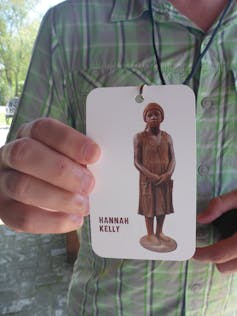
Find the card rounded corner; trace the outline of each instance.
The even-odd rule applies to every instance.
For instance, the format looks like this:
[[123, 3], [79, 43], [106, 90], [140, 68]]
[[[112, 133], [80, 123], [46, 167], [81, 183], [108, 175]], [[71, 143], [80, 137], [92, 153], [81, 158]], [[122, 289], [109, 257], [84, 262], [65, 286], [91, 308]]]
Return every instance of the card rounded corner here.
[[101, 87], [97, 87], [93, 89], [88, 93], [87, 98], [87, 100], [92, 97], [95, 93], [97, 93], [98, 90], [102, 88]]
[[196, 245], [195, 244], [191, 250], [190, 248], [190, 250], [186, 255], [182, 261], [186, 261], [192, 259], [195, 253], [196, 249]]
[[106, 257], [97, 250], [99, 249], [96, 249], [95, 244], [94, 246], [92, 241], [92, 250], [96, 256], [103, 258], [104, 258]]
[[192, 88], [185, 84], [183, 84], [179, 85], [186, 89], [189, 94], [190, 92], [190, 94], [194, 99], [195, 101], [195, 94]]

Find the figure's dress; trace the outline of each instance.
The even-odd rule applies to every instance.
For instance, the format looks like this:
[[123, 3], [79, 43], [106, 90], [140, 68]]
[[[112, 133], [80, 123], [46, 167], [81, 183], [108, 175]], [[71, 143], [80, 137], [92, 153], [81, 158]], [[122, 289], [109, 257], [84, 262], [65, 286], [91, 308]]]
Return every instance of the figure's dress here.
[[[141, 172], [140, 173], [140, 181], [139, 204], [138, 213], [147, 217], [151, 217], [173, 213], [172, 193], [173, 181], [170, 179], [158, 185], [153, 184], [150, 179]], [[147, 169], [153, 173], [160, 175], [166, 172], [168, 168], [171, 158], [171, 148], [172, 140], [170, 135], [163, 131], [161, 131], [160, 137], [159, 141], [155, 140], [152, 134], [145, 131], [136, 135], [138, 143], [138, 155], [140, 158], [142, 165]]]

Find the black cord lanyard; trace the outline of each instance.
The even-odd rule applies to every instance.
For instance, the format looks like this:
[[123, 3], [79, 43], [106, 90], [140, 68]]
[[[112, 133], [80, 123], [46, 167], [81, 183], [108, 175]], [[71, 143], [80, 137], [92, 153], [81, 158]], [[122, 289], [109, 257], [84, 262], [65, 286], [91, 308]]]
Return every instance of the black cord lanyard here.
[[[192, 69], [190, 73], [184, 81], [183, 84], [187, 84], [190, 80], [195, 74], [201, 61], [203, 57], [206, 53], [211, 45], [215, 36], [222, 24], [224, 18], [230, 6], [234, 0], [229, 0], [219, 19], [218, 23], [212, 33], [210, 39], [207, 44], [205, 48], [203, 50], [199, 55], [195, 63], [193, 64]], [[163, 75], [161, 67], [161, 64], [158, 52], [156, 45], [155, 36], [155, 24], [152, 7], [152, 0], [149, 0], [149, 10], [151, 18], [152, 28], [152, 41], [157, 65], [158, 71], [161, 81], [163, 85], [167, 85]]]

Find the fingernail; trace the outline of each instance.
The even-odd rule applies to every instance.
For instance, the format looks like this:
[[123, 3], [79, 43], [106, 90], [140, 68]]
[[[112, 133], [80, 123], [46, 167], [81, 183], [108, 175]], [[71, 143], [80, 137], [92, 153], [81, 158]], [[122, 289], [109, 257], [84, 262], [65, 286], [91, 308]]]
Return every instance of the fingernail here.
[[94, 187], [95, 181], [93, 176], [91, 172], [85, 167], [81, 167], [83, 166], [76, 168], [73, 171], [73, 172], [75, 179], [75, 188], [76, 192], [82, 194], [83, 196], [87, 195], [91, 192]]
[[88, 196], [83, 196], [79, 194], [78, 193], [75, 197], [75, 200], [76, 212], [82, 214], [83, 216], [87, 216], [89, 211], [89, 200]]
[[82, 194], [86, 195], [90, 193], [94, 187], [95, 182], [93, 176], [88, 174], [87, 176], [87, 174], [83, 176], [81, 180], [80, 186], [80, 190]]
[[87, 143], [81, 148], [82, 156], [84, 160], [84, 163], [87, 164], [93, 163], [97, 161], [101, 154], [101, 151], [99, 147], [96, 143], [90, 142], [88, 143]]
[[82, 225], [83, 223], [83, 218], [84, 217], [80, 216], [74, 214], [70, 214], [69, 217], [70, 220], [75, 223], [79, 225]]

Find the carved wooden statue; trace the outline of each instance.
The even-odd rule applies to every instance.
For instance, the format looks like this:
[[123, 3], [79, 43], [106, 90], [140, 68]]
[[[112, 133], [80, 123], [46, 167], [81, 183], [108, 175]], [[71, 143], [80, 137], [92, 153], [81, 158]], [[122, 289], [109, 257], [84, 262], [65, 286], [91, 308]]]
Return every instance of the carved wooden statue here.
[[[134, 140], [134, 161], [135, 167], [140, 171], [139, 196], [139, 205], [138, 214], [145, 216], [147, 235], [140, 239], [140, 244], [147, 249], [158, 252], [169, 252], [177, 249], [177, 242], [163, 233], [163, 226], [166, 214], [174, 213], [172, 198], [173, 182], [171, 178], [174, 171], [175, 165], [175, 158], [172, 140], [171, 136], [166, 132], [160, 129], [160, 125], [164, 119], [164, 112], [161, 106], [156, 103], [149, 103], [144, 110], [143, 114], [143, 118], [146, 124], [145, 130], [135, 135]], [[154, 218], [156, 218], [156, 230], [154, 230]]]

